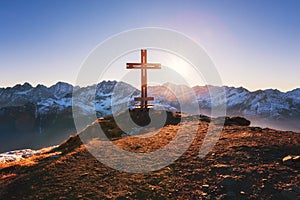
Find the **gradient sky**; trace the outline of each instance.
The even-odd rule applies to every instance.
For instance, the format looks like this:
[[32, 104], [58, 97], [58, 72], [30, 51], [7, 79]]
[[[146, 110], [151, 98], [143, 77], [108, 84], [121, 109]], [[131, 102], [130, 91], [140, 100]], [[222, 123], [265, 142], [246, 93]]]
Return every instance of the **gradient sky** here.
[[273, 88], [285, 91], [300, 87], [300, 0], [259, 0], [187, 1], [158, 1], [108, 0], [104, 1], [64, 0], [28, 0], [24, 1], [8, 0], [0, 0], [0, 87], [12, 86], [18, 83], [28, 82], [35, 85], [40, 83], [49, 86], [59, 81], [74, 83], [81, 64], [95, 46], [112, 35], [132, 28], [151, 27], [162, 27], [176, 30], [189, 36], [203, 46], [216, 65], [224, 84], [231, 86], [242, 86], [250, 90]]

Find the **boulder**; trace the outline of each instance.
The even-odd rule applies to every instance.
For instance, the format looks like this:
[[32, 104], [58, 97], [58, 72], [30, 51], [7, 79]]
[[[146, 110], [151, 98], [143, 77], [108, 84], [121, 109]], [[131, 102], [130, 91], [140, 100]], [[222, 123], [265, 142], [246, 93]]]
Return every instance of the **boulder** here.
[[252, 123], [250, 121], [242, 117], [227, 117], [226, 116], [224, 125], [227, 126], [237, 125], [238, 126], [248, 126]]
[[210, 123], [211, 122], [211, 118], [205, 115], [200, 115], [199, 118], [200, 121], [202, 121]]
[[248, 126], [252, 123], [250, 121], [242, 117], [218, 117], [214, 119], [213, 118], [212, 122], [217, 125], [232, 126]]

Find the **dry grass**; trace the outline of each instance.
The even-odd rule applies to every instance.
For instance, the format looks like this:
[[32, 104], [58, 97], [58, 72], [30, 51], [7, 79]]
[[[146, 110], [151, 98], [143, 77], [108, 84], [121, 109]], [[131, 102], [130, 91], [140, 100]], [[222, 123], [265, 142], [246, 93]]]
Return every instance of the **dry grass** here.
[[[73, 137], [63, 143], [56, 149], [31, 158], [27, 162], [32, 164], [17, 165], [20, 167], [6, 166], [0, 170], [1, 178], [0, 199], [286, 199], [286, 194], [295, 196], [295, 192], [291, 191], [291, 187], [300, 187], [300, 177], [298, 169], [282, 165], [281, 160], [286, 155], [299, 153], [300, 141], [300, 133], [286, 132], [250, 127], [229, 126], [224, 128], [219, 140], [210, 153], [203, 160], [197, 156], [208, 126], [207, 122], [199, 122], [199, 127], [197, 135], [189, 149], [175, 162], [157, 171], [138, 174], [121, 172], [108, 167], [97, 160], [88, 152], [78, 136]], [[176, 135], [181, 124], [166, 126], [155, 134], [153, 130], [142, 137], [127, 137], [113, 141], [115, 145], [127, 151], [140, 153], [154, 151], [168, 144]], [[106, 141], [96, 138], [90, 140], [89, 144], [104, 148]], [[92, 134], [93, 127], [89, 127], [83, 134]], [[196, 122], [188, 122], [184, 125], [191, 126]], [[112, 157], [111, 159], [121, 159], [125, 158]], [[185, 133], [189, 133], [188, 127]]]

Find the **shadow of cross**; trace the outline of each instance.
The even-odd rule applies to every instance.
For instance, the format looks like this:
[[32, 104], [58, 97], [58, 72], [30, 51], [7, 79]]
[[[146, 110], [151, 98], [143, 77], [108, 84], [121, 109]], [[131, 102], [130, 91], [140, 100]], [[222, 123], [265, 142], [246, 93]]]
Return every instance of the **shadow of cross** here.
[[142, 49], [141, 52], [141, 63], [127, 63], [126, 66], [127, 69], [140, 69], [141, 71], [141, 97], [136, 98], [133, 100], [138, 101], [140, 101], [140, 104], [137, 104], [136, 107], [137, 108], [141, 110], [148, 110], [149, 107], [154, 105], [150, 105], [149, 106], [148, 101], [153, 101], [154, 99], [154, 97], [148, 97], [147, 94], [147, 69], [161, 69], [161, 64], [157, 63], [147, 63], [147, 51], [146, 49]]

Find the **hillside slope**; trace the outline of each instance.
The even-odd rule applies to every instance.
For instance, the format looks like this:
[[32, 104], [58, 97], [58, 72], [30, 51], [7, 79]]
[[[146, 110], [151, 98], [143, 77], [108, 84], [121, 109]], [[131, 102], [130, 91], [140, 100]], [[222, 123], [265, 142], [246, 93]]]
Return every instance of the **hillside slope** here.
[[[299, 198], [300, 178], [298, 167], [282, 165], [282, 157], [291, 154], [299, 154], [300, 144], [300, 133], [278, 131], [253, 127], [228, 126], [224, 128], [219, 140], [210, 153], [203, 159], [198, 158], [198, 152], [208, 127], [208, 122], [199, 121], [199, 130], [195, 139], [189, 149], [175, 162], [157, 171], [137, 174], [121, 172], [108, 167], [97, 160], [90, 154], [82, 143], [78, 135], [72, 137], [51, 151], [33, 156], [14, 163], [0, 164], [0, 199], [295, 199]], [[142, 138], [130, 136], [113, 141], [115, 145], [127, 151], [136, 152], [148, 152], [157, 150], [171, 141], [181, 124], [165, 126], [156, 134], [148, 138]], [[105, 148], [108, 142], [99, 138], [94, 138], [87, 144]], [[93, 123], [83, 132], [78, 134], [93, 134], [92, 129], [97, 123]], [[125, 158], [116, 156], [110, 159], [121, 162]], [[190, 121], [186, 125], [198, 123]]]

